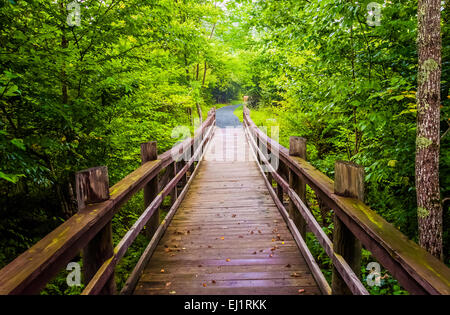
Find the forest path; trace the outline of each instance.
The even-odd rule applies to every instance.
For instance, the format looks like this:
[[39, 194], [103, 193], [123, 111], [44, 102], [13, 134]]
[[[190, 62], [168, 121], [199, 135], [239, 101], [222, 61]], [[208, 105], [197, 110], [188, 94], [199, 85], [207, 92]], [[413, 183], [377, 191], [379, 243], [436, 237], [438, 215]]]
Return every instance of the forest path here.
[[[235, 295], [268, 294], [299, 294], [299, 290], [305, 294], [320, 294], [320, 291], [294, 239], [268, 191], [251, 152], [242, 128], [216, 128], [215, 134], [199, 167], [198, 172], [180, 206], [143, 272], [136, 287], [134, 294], [191, 294], [200, 295], [223, 294]], [[222, 111], [224, 115], [217, 113], [217, 121], [222, 115], [222, 122], [229, 123], [230, 114], [238, 106], [228, 106]]]
[[233, 105], [225, 106], [221, 108], [216, 110], [216, 123], [217, 127], [223, 128], [230, 127], [238, 127], [242, 126], [242, 124], [239, 119], [235, 114], [234, 116], [234, 110], [243, 104], [239, 104], [237, 105]]

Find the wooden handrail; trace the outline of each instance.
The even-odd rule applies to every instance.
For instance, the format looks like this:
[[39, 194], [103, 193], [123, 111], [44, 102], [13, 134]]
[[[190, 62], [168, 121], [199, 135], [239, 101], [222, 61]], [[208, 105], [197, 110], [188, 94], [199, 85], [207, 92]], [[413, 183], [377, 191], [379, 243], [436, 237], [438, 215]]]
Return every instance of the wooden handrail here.
[[[315, 235], [327, 254], [332, 260], [334, 265], [343, 278], [353, 294], [360, 295], [369, 295], [364, 286], [347, 263], [342, 256], [334, 252], [332, 243], [324, 232], [307, 207], [296, 193], [282, 177], [275, 170], [256, 143], [250, 132], [248, 134], [249, 141], [251, 146], [261, 162], [265, 165], [277, 183], [281, 185], [284, 191], [287, 191], [290, 198], [299, 210], [313, 234]], [[323, 293], [331, 294], [331, 289], [321, 273], [320, 269], [316, 268], [313, 258], [307, 259], [305, 258], [317, 282]], [[309, 252], [303, 239], [298, 230], [294, 224], [289, 224], [289, 228], [293, 230], [297, 242], [304, 255]], [[270, 183], [267, 188], [274, 194], [273, 197], [285, 220], [290, 220], [286, 210], [283, 205], [278, 199]], [[245, 120], [245, 127], [249, 128]]]
[[[334, 193], [334, 182], [303, 159], [299, 157], [290, 156], [288, 150], [269, 137], [255, 125], [251, 119], [248, 108], [244, 108], [244, 120], [252, 135], [270, 151], [278, 151], [280, 162], [282, 163], [303, 180], [314, 190], [317, 195], [329, 208], [333, 209], [335, 213], [345, 225], [362, 243], [372, 254], [399, 282], [407, 290], [413, 294], [450, 294], [450, 269], [443, 263], [408, 238], [369, 207], [355, 198], [343, 197]], [[301, 211], [303, 207], [300, 203], [300, 199], [295, 198]], [[292, 190], [288, 190], [290, 198], [295, 197]], [[278, 179], [285, 187], [287, 182], [283, 182]], [[335, 259], [331, 258], [335, 264]]]
[[[6, 266], [0, 270], [0, 294], [34, 294], [39, 292], [45, 285], [49, 281], [98, 234], [100, 230], [108, 224], [122, 205], [154, 178], [165, 168], [179, 159], [195, 144], [203, 140], [209, 127], [215, 125], [215, 109], [208, 112], [208, 117], [197, 131], [195, 136], [184, 141], [158, 156], [157, 160], [147, 162], [110, 188], [110, 199], [99, 203], [89, 204], [58, 227]], [[188, 168], [184, 168], [179, 171], [185, 173]], [[173, 179], [168, 185], [174, 185]], [[157, 199], [161, 198], [160, 194]]]
[[[169, 225], [177, 210], [186, 195], [189, 188], [199, 170], [199, 168], [203, 160], [203, 156], [205, 155], [209, 141], [203, 147], [203, 152], [199, 158], [197, 166], [175, 202], [172, 205], [166, 216], [159, 226], [157, 230], [147, 246], [144, 252], [141, 256], [120, 292], [121, 295], [127, 295], [132, 294], [143, 271], [150, 259], [157, 246], [159, 241], [163, 235]], [[208, 132], [207, 138], [211, 139], [214, 134], [215, 129], [211, 128], [212, 130]]]
[[208, 142], [212, 133], [212, 128], [209, 128], [203, 140], [187, 163], [177, 174], [164, 188], [150, 204], [126, 234], [115, 248], [113, 256], [104, 263], [86, 287], [82, 293], [84, 295], [99, 294], [109, 277], [113, 272], [116, 265], [125, 254], [129, 247], [143, 228], [146, 223], [161, 204], [164, 198], [172, 191], [183, 176], [201, 153], [203, 148], [203, 145]]

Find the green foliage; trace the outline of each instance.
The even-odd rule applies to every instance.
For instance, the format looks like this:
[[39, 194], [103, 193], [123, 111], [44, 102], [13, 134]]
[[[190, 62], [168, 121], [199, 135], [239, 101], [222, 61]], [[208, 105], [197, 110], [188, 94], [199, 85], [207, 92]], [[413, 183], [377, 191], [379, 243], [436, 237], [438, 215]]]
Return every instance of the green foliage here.
[[[280, 126], [279, 142], [288, 148], [289, 136], [302, 136], [308, 138], [308, 161], [332, 178], [335, 160], [351, 160], [364, 166], [366, 174], [366, 203], [413, 240], [417, 236], [417, 213], [414, 182], [414, 164], [416, 111], [415, 88], [417, 80], [416, 17], [417, 1], [407, 0], [384, 2], [380, 27], [368, 27], [366, 6], [371, 1], [235, 0], [221, 4], [205, 0], [131, 0], [81, 1], [81, 26], [69, 26], [66, 22], [68, 0], [38, 0], [22, 1], [0, 0], [0, 268], [8, 263], [77, 211], [74, 196], [74, 173], [79, 170], [100, 165], [108, 165], [110, 184], [114, 184], [140, 165], [139, 143], [156, 139], [160, 153], [170, 148], [179, 139], [171, 137], [173, 128], [185, 124], [193, 131], [200, 108], [204, 119], [210, 107], [241, 103], [242, 95], [248, 95], [252, 119], [272, 137], [272, 126]], [[442, 131], [440, 168], [442, 196], [446, 197], [444, 205], [444, 253], [448, 253], [450, 215], [448, 204], [450, 191], [449, 118], [450, 60], [450, 0], [443, 3]], [[122, 208], [113, 220], [114, 240], [116, 244], [143, 210], [142, 195], [137, 195]], [[116, 275], [118, 286], [122, 285], [148, 242], [143, 236], [139, 236], [117, 268]], [[65, 283], [66, 272], [62, 271], [44, 290], [42, 294], [77, 294], [81, 289], [68, 289]], [[329, 279], [330, 262], [313, 236], [308, 234], [307, 243]], [[333, 229], [329, 214], [323, 218], [313, 193], [309, 192], [308, 201], [327, 234]], [[387, 278], [388, 287], [370, 289], [372, 294], [404, 294], [394, 279]], [[234, 112], [242, 120], [242, 107]], [[366, 252], [365, 261], [374, 261]]]
[[[187, 124], [193, 132], [199, 103], [204, 118], [214, 103], [215, 93], [227, 102], [239, 94], [239, 79], [233, 72], [240, 64], [238, 57], [228, 54], [229, 46], [221, 36], [228, 19], [221, 8], [206, 0], [166, 1], [116, 0], [79, 2], [81, 6], [81, 26], [70, 26], [66, 23], [68, 12], [65, 8], [71, 0], [48, 1], [44, 0], [20, 1], [0, 1], [0, 269], [77, 211], [74, 195], [74, 175], [76, 171], [103, 164], [108, 167], [111, 186], [140, 165], [140, 143], [156, 139], [160, 154], [168, 149], [180, 139], [172, 138], [173, 127]], [[143, 199], [137, 196], [121, 209], [113, 221], [114, 240], [116, 244], [143, 210]], [[148, 242], [140, 235], [116, 270], [116, 280], [121, 287]], [[44, 294], [69, 294], [65, 280], [67, 272], [63, 272], [44, 289]]]
[[[416, 141], [416, 114], [417, 56], [416, 39], [417, 35], [416, 2], [407, 0], [385, 3], [381, 11], [381, 26], [371, 27], [366, 23], [368, 1], [262, 1], [247, 1], [233, 12], [246, 18], [249, 40], [253, 45], [246, 55], [252, 56], [249, 64], [251, 76], [244, 86], [243, 93], [250, 96], [249, 107], [255, 109], [251, 114], [258, 125], [271, 125], [265, 121], [274, 118], [280, 127], [280, 142], [287, 147], [289, 135], [303, 136], [308, 139], [308, 158], [311, 163], [329, 176], [334, 177], [334, 161], [339, 160], [351, 160], [365, 167], [366, 177], [366, 203], [413, 240], [417, 239], [417, 213], [414, 172]], [[444, 22], [443, 31], [442, 116], [441, 131], [443, 135], [450, 126], [448, 110], [449, 73], [445, 66], [449, 61], [449, 27]], [[440, 178], [443, 197], [448, 196], [449, 161], [448, 146], [449, 138], [448, 133], [441, 143]], [[448, 249], [450, 242], [448, 235], [450, 214], [447, 201], [444, 207], [444, 247]], [[449, 19], [449, 5], [447, 1], [442, 14], [445, 21]]]

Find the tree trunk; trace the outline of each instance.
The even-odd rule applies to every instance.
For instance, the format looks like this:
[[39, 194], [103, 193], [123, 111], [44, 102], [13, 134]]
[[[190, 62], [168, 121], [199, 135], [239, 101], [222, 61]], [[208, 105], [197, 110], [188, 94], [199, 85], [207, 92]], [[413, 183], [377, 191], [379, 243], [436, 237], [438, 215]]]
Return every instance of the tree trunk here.
[[[62, 58], [64, 59], [62, 64], [61, 73], [61, 81], [62, 103], [64, 104], [68, 104], [68, 93], [67, 80], [65, 68], [65, 57], [63, 54]], [[62, 35], [61, 42], [61, 47], [65, 50], [68, 46], [68, 41], [66, 37], [65, 22], [65, 20], [61, 26]], [[65, 10], [64, 2], [60, 2], [60, 9], [63, 14], [64, 14]]]
[[190, 78], [189, 77], [189, 71], [188, 66], [189, 66], [188, 64], [187, 51], [186, 52], [187, 49], [185, 44], [184, 58], [184, 62], [186, 75], [186, 82], [189, 82]]
[[199, 79], [199, 63], [197, 63], [196, 68], [196, 76], [195, 80], [198, 81]]
[[419, 232], [419, 244], [437, 258], [442, 258], [442, 209], [440, 201], [439, 180], [440, 119], [440, 93], [441, 59], [440, 14], [441, 0], [418, 0], [418, 51], [419, 57], [417, 107], [416, 161], [415, 165]]
[[205, 60], [204, 65], [204, 70], [202, 82], [202, 88], [206, 87], [205, 86], [205, 83], [207, 71], [207, 64]]
[[[204, 66], [204, 70], [202, 84], [202, 88], [206, 87], [205, 86], [205, 83], [207, 71], [207, 63], [205, 59]], [[211, 39], [214, 34], [215, 29], [216, 25], [216, 23], [214, 23], [209, 38], [210, 41]]]
[[202, 118], [202, 112], [200, 104], [197, 102], [196, 105], [199, 118], [200, 123], [201, 125], [203, 121]]

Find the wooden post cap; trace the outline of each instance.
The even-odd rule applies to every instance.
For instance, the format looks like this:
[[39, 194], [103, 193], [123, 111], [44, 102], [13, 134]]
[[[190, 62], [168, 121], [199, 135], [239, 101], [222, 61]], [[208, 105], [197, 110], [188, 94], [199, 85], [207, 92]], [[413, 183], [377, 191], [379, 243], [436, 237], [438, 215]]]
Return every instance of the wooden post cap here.
[[149, 161], [156, 160], [157, 158], [157, 142], [155, 141], [149, 141], [151, 142], [142, 143], [141, 146], [141, 160], [142, 164]]
[[85, 208], [87, 204], [101, 202], [109, 199], [109, 183], [108, 170], [106, 166], [101, 166], [84, 170], [77, 172], [75, 176], [77, 201], [79, 210]]
[[356, 198], [362, 201], [364, 200], [364, 168], [352, 162], [342, 161], [335, 161], [335, 171], [334, 192], [335, 194], [346, 197], [351, 197]]
[[289, 155], [293, 156], [297, 156], [306, 160], [306, 151], [307, 147], [306, 142], [307, 142], [306, 138], [295, 136], [291, 136], [289, 140]]

